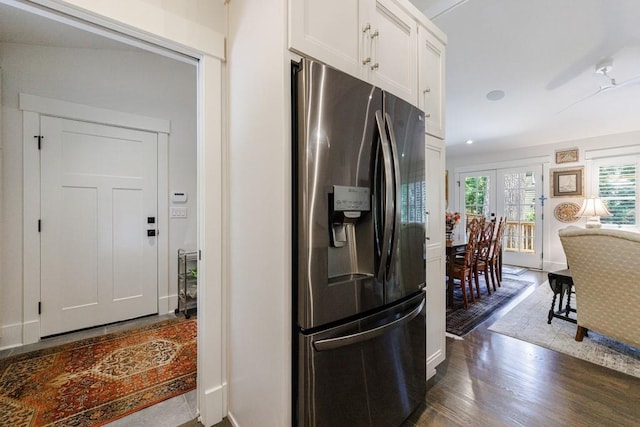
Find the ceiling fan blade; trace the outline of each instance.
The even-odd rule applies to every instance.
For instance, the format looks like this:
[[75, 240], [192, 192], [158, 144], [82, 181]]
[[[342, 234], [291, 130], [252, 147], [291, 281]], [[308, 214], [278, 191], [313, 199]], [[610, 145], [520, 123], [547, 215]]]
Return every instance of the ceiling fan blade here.
[[555, 114], [559, 114], [565, 111], [579, 103], [580, 103], [608, 90], [612, 89], [619, 86], [615, 86], [610, 85], [606, 86], [602, 86], [596, 91], [568, 105], [568, 106], [561, 110]]
[[621, 83], [616, 84], [615, 87], [618, 88], [622, 87], [636, 84], [640, 84], [640, 76], [635, 76], [637, 77], [632, 78]]

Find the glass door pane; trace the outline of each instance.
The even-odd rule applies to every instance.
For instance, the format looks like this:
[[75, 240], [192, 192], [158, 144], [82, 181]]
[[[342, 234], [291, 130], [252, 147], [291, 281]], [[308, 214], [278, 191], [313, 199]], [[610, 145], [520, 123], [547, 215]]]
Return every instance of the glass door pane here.
[[541, 195], [542, 166], [530, 166], [514, 169], [506, 169], [498, 170], [498, 180], [500, 199], [498, 203], [498, 212], [502, 212], [506, 220], [503, 245], [504, 263], [535, 268], [541, 268], [542, 264], [541, 249], [542, 224], [539, 212], [539, 202], [537, 198]]
[[466, 230], [466, 224], [474, 218], [479, 218], [484, 217], [490, 220], [495, 217], [496, 207], [496, 173], [494, 169], [487, 171], [478, 171], [461, 173], [459, 183], [463, 190], [459, 192], [461, 198], [459, 206], [464, 206], [461, 213], [463, 226], [459, 225], [458, 229]]

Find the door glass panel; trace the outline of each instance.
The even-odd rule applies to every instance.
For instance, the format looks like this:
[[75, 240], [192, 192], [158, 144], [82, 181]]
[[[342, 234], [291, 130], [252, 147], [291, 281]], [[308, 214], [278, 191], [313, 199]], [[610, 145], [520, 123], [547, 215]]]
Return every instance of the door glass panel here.
[[504, 247], [505, 251], [531, 253], [535, 252], [535, 223], [536, 219], [535, 210], [535, 180], [533, 172], [529, 171], [527, 172], [513, 172], [504, 174], [504, 192], [505, 214], [507, 221], [505, 228], [505, 243]]
[[490, 191], [492, 183], [489, 176], [468, 176], [464, 178], [465, 190], [465, 212], [468, 221], [477, 216], [480, 217], [489, 217], [490, 211]]

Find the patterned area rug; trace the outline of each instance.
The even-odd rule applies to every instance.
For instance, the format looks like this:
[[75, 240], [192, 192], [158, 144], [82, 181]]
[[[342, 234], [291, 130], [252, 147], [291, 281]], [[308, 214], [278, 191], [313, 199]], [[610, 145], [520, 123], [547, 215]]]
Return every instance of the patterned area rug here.
[[[547, 281], [538, 287], [534, 292], [499, 320], [489, 327], [490, 330], [563, 353], [640, 378], [640, 350], [591, 331], [582, 342], [575, 342], [576, 325], [561, 319], [553, 318], [551, 324], [547, 324], [547, 315], [551, 305], [552, 293], [549, 285]], [[573, 298], [571, 303], [578, 309]]]
[[192, 390], [196, 387], [196, 339], [197, 325], [195, 319], [176, 318], [138, 329], [91, 338], [51, 348], [14, 356], [0, 360], [0, 426], [98, 426], [164, 400]]
[[509, 277], [503, 276], [502, 286], [490, 295], [486, 294], [486, 287], [483, 277], [480, 281], [481, 299], [476, 299], [476, 303], [469, 303], [469, 308], [465, 310], [462, 304], [462, 298], [459, 285], [454, 288], [454, 308], [448, 308], [446, 315], [446, 331], [454, 335], [463, 336], [471, 331], [490, 316], [497, 309], [503, 306], [527, 287], [534, 283]]

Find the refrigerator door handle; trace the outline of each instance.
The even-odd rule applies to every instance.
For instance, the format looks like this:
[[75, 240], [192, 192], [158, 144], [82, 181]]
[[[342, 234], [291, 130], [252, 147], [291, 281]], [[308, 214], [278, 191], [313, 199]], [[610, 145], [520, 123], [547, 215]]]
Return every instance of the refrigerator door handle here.
[[[401, 183], [398, 150], [391, 117], [388, 113], [385, 113], [385, 122], [389, 137], [391, 150], [393, 179], [392, 183], [393, 193], [393, 216], [391, 241], [392, 241], [390, 253], [393, 254], [397, 246], [401, 220], [399, 210], [400, 202], [399, 198], [401, 193], [400, 187]], [[389, 262], [389, 267], [386, 275], [391, 276], [391, 267], [393, 264], [393, 258]]]
[[384, 174], [385, 183], [383, 236], [381, 248], [381, 258], [377, 276], [380, 281], [384, 280], [388, 265], [389, 255], [391, 253], [390, 240], [392, 239], [393, 225], [393, 217], [395, 209], [394, 204], [394, 195], [392, 189], [393, 182], [392, 163], [393, 161], [383, 116], [381, 111], [377, 110], [375, 114], [377, 124], [380, 135], [382, 154], [383, 154]]
[[414, 319], [422, 310], [425, 304], [425, 299], [422, 299], [421, 303], [407, 314], [402, 317], [387, 324], [357, 333], [333, 338], [321, 339], [313, 342], [314, 348], [318, 351], [326, 351], [348, 346], [375, 338], [386, 333], [390, 330], [404, 325]]

